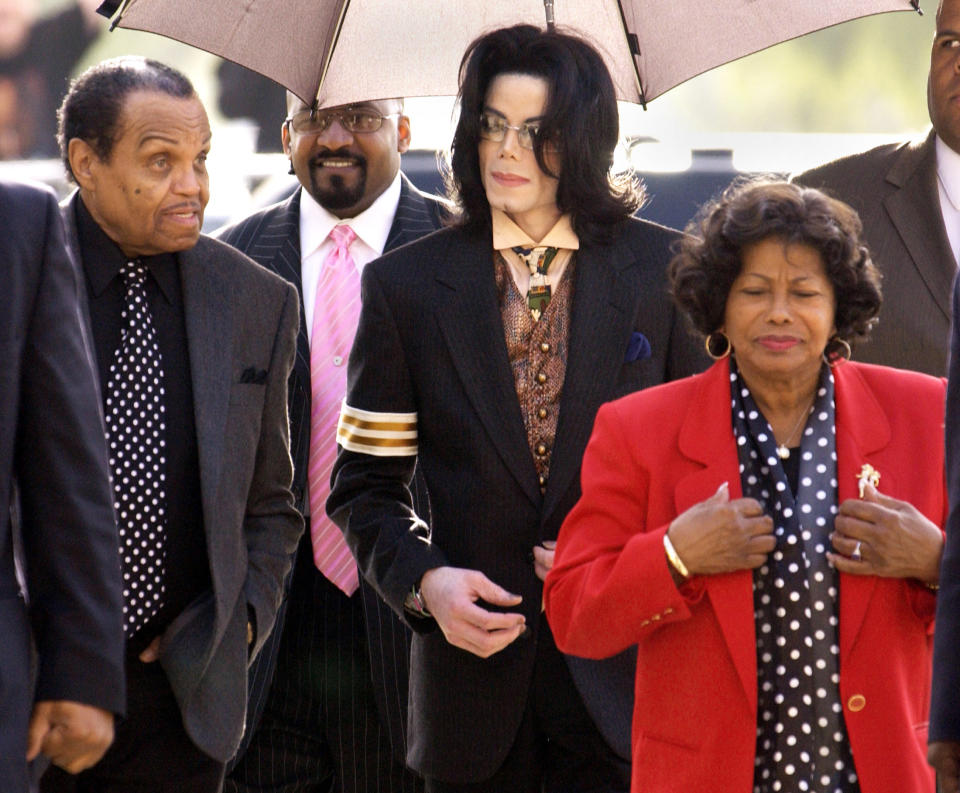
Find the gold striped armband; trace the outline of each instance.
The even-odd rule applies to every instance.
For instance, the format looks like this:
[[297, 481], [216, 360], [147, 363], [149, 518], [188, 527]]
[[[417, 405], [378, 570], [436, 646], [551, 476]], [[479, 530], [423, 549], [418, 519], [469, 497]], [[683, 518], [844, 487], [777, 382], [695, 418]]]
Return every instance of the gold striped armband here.
[[352, 407], [343, 402], [337, 429], [337, 441], [345, 449], [354, 452], [377, 456], [414, 456], [418, 453], [417, 432], [417, 413], [387, 413], [367, 411]]

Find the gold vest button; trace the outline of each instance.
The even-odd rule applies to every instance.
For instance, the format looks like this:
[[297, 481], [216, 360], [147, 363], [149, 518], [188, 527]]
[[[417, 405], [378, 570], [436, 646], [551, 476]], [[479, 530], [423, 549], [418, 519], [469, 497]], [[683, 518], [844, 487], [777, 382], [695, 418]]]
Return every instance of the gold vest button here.
[[541, 372], [536, 377], [537, 382], [541, 384], [545, 383], [548, 379], [547, 375]]
[[547, 353], [550, 351], [550, 344], [546, 342], [542, 342], [540, 345], [540, 348], [542, 352]]
[[864, 709], [866, 704], [866, 701], [864, 696], [860, 694], [855, 694], [849, 698], [847, 705], [849, 710], [852, 712], [858, 712]]

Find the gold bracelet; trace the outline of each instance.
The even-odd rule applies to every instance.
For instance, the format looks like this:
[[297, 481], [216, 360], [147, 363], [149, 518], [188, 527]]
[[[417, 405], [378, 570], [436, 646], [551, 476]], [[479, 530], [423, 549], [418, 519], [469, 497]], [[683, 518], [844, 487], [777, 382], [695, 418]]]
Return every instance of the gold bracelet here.
[[692, 576], [690, 572], [679, 556], [666, 533], [665, 532], [663, 539], [664, 548], [669, 562], [681, 577], [686, 580]]

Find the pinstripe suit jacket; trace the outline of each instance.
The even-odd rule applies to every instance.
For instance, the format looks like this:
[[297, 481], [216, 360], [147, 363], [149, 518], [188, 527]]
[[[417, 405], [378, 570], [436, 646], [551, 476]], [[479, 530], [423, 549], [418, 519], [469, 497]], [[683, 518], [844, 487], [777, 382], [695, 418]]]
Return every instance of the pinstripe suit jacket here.
[[[305, 506], [310, 427], [310, 363], [309, 342], [303, 309], [299, 229], [300, 187], [289, 199], [266, 208], [220, 231], [216, 235], [296, 286], [301, 296], [301, 316], [295, 365], [288, 386], [291, 433], [291, 452], [294, 463], [293, 490], [298, 508], [303, 513]], [[391, 744], [402, 762], [405, 751], [409, 641], [408, 631], [361, 576], [360, 595], [363, 601], [373, 683], [382, 725], [387, 730]], [[389, 251], [436, 230], [441, 222], [442, 203], [419, 192], [405, 176], [401, 175], [401, 191], [396, 213], [384, 249]], [[247, 732], [237, 756], [242, 754], [259, 721], [273, 677], [282, 629], [282, 618], [278, 618], [277, 626], [251, 671]], [[415, 488], [419, 505], [430, 510], [425, 488], [420, 478]]]
[[[556, 537], [562, 520], [580, 495], [579, 467], [598, 407], [607, 400], [703, 369], [705, 358], [676, 313], [667, 291], [665, 270], [676, 231], [632, 219], [610, 245], [582, 245], [577, 254], [567, 365], [547, 490], [542, 495], [517, 397], [496, 292], [490, 239], [469, 237], [459, 228], [448, 228], [369, 264], [362, 275], [362, 314], [350, 361], [347, 402], [351, 408], [375, 413], [416, 414], [418, 456], [383, 456], [342, 449], [334, 469], [335, 483], [326, 508], [342, 528], [365, 576], [400, 615], [406, 594], [428, 569], [445, 565], [475, 569], [524, 599], [519, 607], [532, 633], [485, 660], [448, 644], [433, 620], [414, 619], [410, 675], [410, 766], [425, 776], [463, 784], [488, 778], [502, 763], [516, 736], [526, 704], [536, 656], [542, 587], [530, 558], [533, 546]], [[599, 661], [571, 665], [571, 672], [588, 709], [611, 746], [629, 756], [633, 661], [620, 655], [612, 672]], [[432, 525], [422, 524], [406, 484], [417, 460], [430, 490]], [[636, 333], [644, 334], [653, 350], [647, 358], [630, 357], [627, 348]]]
[[951, 290], [956, 268], [943, 222], [938, 193], [935, 135], [932, 130], [923, 141], [890, 144], [844, 158], [802, 173], [793, 180], [808, 186], [824, 189], [855, 208], [863, 221], [865, 239], [883, 276], [884, 299], [879, 322], [869, 340], [854, 350], [857, 360], [919, 371], [938, 376], [946, 375], [950, 336]]

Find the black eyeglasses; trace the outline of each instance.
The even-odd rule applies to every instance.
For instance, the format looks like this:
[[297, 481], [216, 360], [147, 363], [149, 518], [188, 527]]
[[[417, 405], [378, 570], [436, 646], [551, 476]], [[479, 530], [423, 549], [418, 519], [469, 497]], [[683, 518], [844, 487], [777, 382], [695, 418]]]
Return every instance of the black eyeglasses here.
[[525, 122], [519, 125], [513, 125], [507, 124], [505, 119], [500, 115], [490, 112], [482, 112], [480, 118], [480, 137], [493, 142], [501, 142], [505, 137], [508, 129], [516, 131], [519, 145], [523, 148], [533, 150], [536, 139], [540, 132], [540, 122]]
[[372, 110], [347, 108], [349, 109], [316, 112], [309, 110], [304, 110], [286, 118], [284, 122], [290, 124], [294, 131], [303, 134], [321, 134], [327, 130], [336, 118], [342, 127], [349, 132], [363, 134], [376, 132], [380, 129], [385, 118], [402, 115], [398, 112], [382, 114]]

